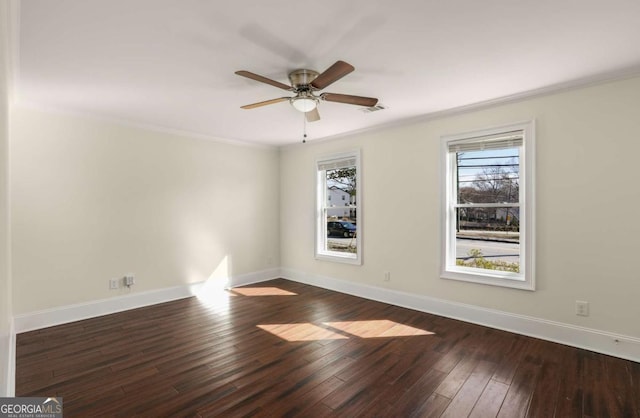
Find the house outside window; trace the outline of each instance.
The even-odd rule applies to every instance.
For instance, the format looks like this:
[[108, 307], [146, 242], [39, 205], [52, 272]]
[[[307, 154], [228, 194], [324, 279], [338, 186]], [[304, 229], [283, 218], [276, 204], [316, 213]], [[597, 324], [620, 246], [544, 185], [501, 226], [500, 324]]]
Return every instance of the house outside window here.
[[353, 151], [345, 153], [335, 154], [319, 158], [316, 162], [316, 182], [317, 186], [316, 209], [316, 232], [315, 255], [317, 259], [356, 264], [362, 264], [361, 226], [360, 159], [360, 151]]
[[460, 280], [528, 290], [534, 290], [534, 194], [533, 179], [534, 157], [534, 122], [529, 122], [474, 132], [442, 137], [442, 156], [444, 169], [442, 221], [443, 228], [441, 278]]
[[[334, 219], [343, 219], [347, 220], [352, 218], [351, 213], [351, 205], [345, 204], [346, 199], [350, 201], [351, 198], [348, 191], [346, 191], [344, 186], [339, 186], [333, 185], [328, 187], [328, 200], [331, 202], [338, 202], [341, 204], [336, 207], [334, 204], [329, 205], [328, 214], [329, 218]], [[355, 204], [352, 206], [355, 207]]]

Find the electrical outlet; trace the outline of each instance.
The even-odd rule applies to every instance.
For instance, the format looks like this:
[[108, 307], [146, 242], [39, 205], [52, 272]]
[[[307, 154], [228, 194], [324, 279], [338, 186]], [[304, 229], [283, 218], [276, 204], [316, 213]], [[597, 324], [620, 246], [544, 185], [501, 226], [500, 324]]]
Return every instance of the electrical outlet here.
[[124, 276], [124, 282], [125, 286], [129, 287], [135, 284], [135, 278], [133, 274], [128, 274]]
[[115, 278], [111, 278], [109, 282], [109, 289], [111, 290], [118, 289], [119, 287], [119, 279]]
[[586, 301], [576, 301], [575, 304], [575, 311], [576, 315], [581, 316], [589, 316], [589, 303]]
[[391, 278], [390, 273], [391, 272], [387, 271], [385, 272], [384, 273], [384, 281], [389, 282]]

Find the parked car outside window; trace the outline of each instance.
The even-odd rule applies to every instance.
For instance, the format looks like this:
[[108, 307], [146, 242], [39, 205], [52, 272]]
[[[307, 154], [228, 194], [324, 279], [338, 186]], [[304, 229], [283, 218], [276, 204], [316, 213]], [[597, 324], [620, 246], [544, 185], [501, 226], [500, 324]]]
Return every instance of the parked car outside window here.
[[355, 236], [357, 228], [353, 223], [345, 221], [331, 221], [327, 223], [327, 236], [338, 236], [347, 238]]

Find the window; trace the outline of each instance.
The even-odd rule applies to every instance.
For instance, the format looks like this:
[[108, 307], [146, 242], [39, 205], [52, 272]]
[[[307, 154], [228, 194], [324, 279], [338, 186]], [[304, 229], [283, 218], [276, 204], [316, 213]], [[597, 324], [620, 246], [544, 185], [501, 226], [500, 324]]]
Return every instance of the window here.
[[360, 190], [360, 155], [359, 151], [327, 156], [316, 161], [317, 191], [316, 242], [315, 248], [316, 258], [321, 259], [356, 264], [361, 264], [362, 255], [361, 244], [361, 205], [359, 205], [361, 195]]
[[533, 266], [534, 234], [533, 225], [534, 193], [533, 180], [534, 158], [534, 132], [533, 121], [494, 129], [442, 137], [442, 154], [445, 170], [443, 189], [443, 221], [442, 278], [461, 280], [531, 290], [535, 288]]

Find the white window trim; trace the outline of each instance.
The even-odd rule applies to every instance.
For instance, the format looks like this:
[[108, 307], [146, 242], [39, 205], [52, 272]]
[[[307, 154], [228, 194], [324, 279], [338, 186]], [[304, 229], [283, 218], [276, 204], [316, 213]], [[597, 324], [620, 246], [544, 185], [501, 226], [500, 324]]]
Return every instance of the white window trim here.
[[[441, 140], [441, 172], [443, 176], [441, 183], [441, 200], [442, 204], [441, 213], [441, 278], [534, 291], [535, 287], [535, 178], [534, 174], [535, 164], [535, 121], [530, 121], [459, 134], [443, 136]], [[520, 264], [524, 270], [523, 276], [508, 272], [496, 272], [459, 266], [455, 266], [455, 238], [455, 234], [452, 230], [451, 217], [449, 213], [451, 199], [455, 199], [452, 179], [454, 175], [448, 144], [453, 141], [470, 140], [474, 138], [490, 136], [517, 130], [523, 131], [524, 142], [520, 162], [520, 181], [524, 189], [520, 199], [520, 214], [521, 220], [520, 243], [521, 247]]]
[[[321, 260], [337, 262], [349, 264], [361, 265], [363, 260], [362, 253], [362, 232], [363, 228], [362, 205], [362, 190], [361, 161], [360, 150], [352, 151], [327, 155], [317, 158], [314, 167], [314, 172], [316, 187], [316, 205], [315, 209], [316, 213], [315, 236], [315, 258]], [[334, 160], [346, 159], [354, 157], [356, 166], [356, 211], [357, 225], [356, 244], [357, 252], [356, 254], [325, 250], [326, 246], [324, 245], [327, 239], [327, 232], [326, 219], [323, 215], [322, 204], [325, 200], [326, 196], [326, 185], [321, 177], [318, 169], [318, 165]]]

